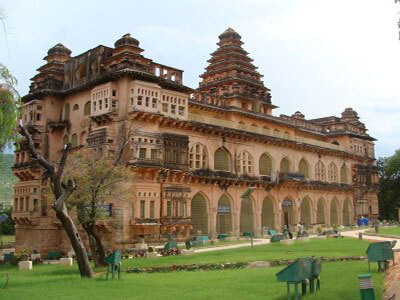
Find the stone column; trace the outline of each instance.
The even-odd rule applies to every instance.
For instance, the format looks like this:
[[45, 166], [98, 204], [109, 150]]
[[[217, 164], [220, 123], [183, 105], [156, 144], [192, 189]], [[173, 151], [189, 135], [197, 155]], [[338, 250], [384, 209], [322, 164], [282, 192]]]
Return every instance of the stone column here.
[[259, 210], [255, 210], [254, 208], [255, 212], [253, 215], [254, 227], [254, 234], [256, 237], [260, 237], [262, 235], [261, 220], [261, 211]]
[[233, 219], [232, 226], [233, 235], [236, 236], [240, 236], [240, 210], [238, 213], [237, 209], [232, 215]]
[[215, 207], [211, 209], [210, 220], [209, 219], [210, 229], [209, 227], [211, 238], [213, 239], [217, 237], [217, 235], [218, 235], [216, 226], [217, 222], [217, 208]]

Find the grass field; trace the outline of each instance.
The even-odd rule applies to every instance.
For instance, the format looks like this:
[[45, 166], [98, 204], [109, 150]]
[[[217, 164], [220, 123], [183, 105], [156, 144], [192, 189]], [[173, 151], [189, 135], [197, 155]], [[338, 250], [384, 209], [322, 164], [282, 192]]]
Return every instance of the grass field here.
[[3, 243], [11, 243], [15, 242], [15, 236], [13, 235], [3, 235], [2, 238]]
[[337, 256], [359, 256], [364, 255], [369, 243], [367, 241], [348, 238], [337, 239], [332, 238], [323, 240], [312, 239], [308, 242], [295, 241], [294, 245], [289, 246], [278, 243], [274, 243], [258, 246], [241, 248], [230, 250], [223, 250], [201, 253], [191, 256], [176, 256], [162, 257], [157, 260], [149, 260], [144, 258], [134, 259], [127, 259], [123, 261], [123, 268], [132, 267], [142, 267], [160, 265], [182, 264], [205, 263], [228, 262], [246, 262], [262, 260], [291, 259], [299, 257], [310, 256], [339, 257]]
[[396, 226], [396, 227], [383, 228], [379, 228], [379, 234], [383, 235], [387, 235], [398, 236], [400, 239], [400, 226]]
[[[57, 265], [41, 265], [35, 267], [35, 271], [18, 271], [14, 268], [8, 270], [10, 279], [8, 289], [0, 289], [0, 299], [77, 299], [82, 298], [86, 300], [93, 299], [248, 299], [286, 299], [286, 283], [277, 283], [275, 274], [283, 267], [277, 267], [265, 269], [249, 269], [197, 272], [183, 272], [143, 274], [122, 274], [122, 280], [105, 281], [103, 273], [94, 280], [83, 280], [79, 278], [76, 267], [66, 270]], [[334, 300], [359, 299], [359, 293], [357, 275], [368, 271], [367, 264], [363, 262], [348, 262], [344, 263], [329, 263], [323, 264], [321, 276], [321, 291], [313, 295], [307, 294], [306, 299], [330, 299]], [[383, 276], [373, 272], [376, 295], [376, 299], [382, 299]], [[4, 285], [5, 279], [4, 274], [6, 270], [2, 270], [0, 274], [0, 286]]]
[[[15, 266], [0, 266], [0, 299], [78, 299], [84, 297], [85, 300], [94, 299], [267, 299], [286, 300], [286, 283], [277, 283], [275, 274], [284, 267], [275, 267], [263, 269], [243, 269], [219, 271], [206, 271], [139, 274], [122, 272], [122, 280], [105, 281], [105, 274], [98, 272], [95, 280], [80, 279], [76, 264], [69, 270], [58, 265], [35, 265], [33, 271], [18, 271]], [[131, 266], [165, 265], [183, 263], [200, 263], [246, 261], [293, 258], [310, 255], [331, 257], [340, 256], [363, 255], [368, 245], [366, 241], [346, 238], [342, 239], [315, 240], [308, 242], [297, 242], [293, 245], [285, 246], [278, 243], [247, 248], [200, 253], [190, 256], [176, 256], [161, 258], [157, 260], [136, 259], [122, 260], [123, 268]], [[368, 264], [363, 261], [350, 261], [347, 262], [323, 263], [321, 277], [321, 291], [313, 295], [307, 294], [306, 299], [359, 299], [359, 294], [357, 274], [368, 273]], [[376, 273], [376, 268], [372, 268], [375, 289], [376, 299], [382, 299], [383, 279], [383, 274]], [[6, 279], [4, 273], [9, 273], [9, 281], [8, 288], [2, 289]]]

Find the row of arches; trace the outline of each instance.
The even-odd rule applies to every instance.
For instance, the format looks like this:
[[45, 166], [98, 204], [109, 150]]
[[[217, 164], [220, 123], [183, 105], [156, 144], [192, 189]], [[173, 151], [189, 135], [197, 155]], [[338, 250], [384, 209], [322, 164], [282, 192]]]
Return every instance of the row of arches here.
[[[218, 234], [223, 233], [230, 233], [238, 229], [242, 233], [246, 231], [256, 231], [255, 222], [256, 216], [261, 216], [261, 227], [276, 228], [282, 228], [285, 226], [292, 226], [299, 221], [304, 224], [310, 225], [321, 224], [319, 225], [327, 224], [331, 225], [336, 224], [348, 225], [352, 223], [350, 199], [346, 198], [341, 206], [336, 198], [332, 198], [329, 203], [323, 198], [318, 199], [315, 207], [309, 197], [305, 197], [297, 208], [294, 200], [288, 197], [278, 204], [272, 197], [268, 196], [263, 200], [260, 214], [256, 214], [255, 210], [254, 199], [250, 197], [241, 199], [240, 208], [239, 228], [234, 229], [234, 218], [233, 201], [229, 194], [225, 193], [219, 199], [217, 203], [215, 228], [210, 228], [211, 218], [210, 202], [205, 194], [199, 192], [192, 198], [191, 205], [191, 216], [194, 233], [201, 231], [204, 235], [214, 231]], [[296, 217], [296, 209], [300, 210]]]
[[64, 135], [63, 140], [63, 144], [64, 146], [70, 143], [72, 148], [76, 147], [80, 145], [84, 145], [86, 142], [87, 135], [86, 131], [84, 131], [80, 134], [80, 138], [78, 140], [78, 134], [74, 133], [71, 137], [71, 140], [70, 140], [68, 135]]
[[[221, 171], [231, 172], [235, 171], [240, 174], [246, 174], [253, 175], [254, 171], [254, 161], [252, 156], [249, 152], [245, 150], [237, 154], [234, 160], [226, 147], [219, 147], [214, 153], [214, 170]], [[293, 166], [292, 160], [287, 156], [283, 157], [279, 162], [279, 167], [273, 158], [268, 152], [264, 152], [259, 159], [259, 176], [267, 175], [269, 176], [273, 170], [278, 170], [282, 173], [286, 173], [295, 171], [300, 173], [307, 179], [311, 179], [311, 166], [306, 158], [302, 158], [298, 163], [297, 167]], [[340, 168], [340, 174], [338, 166], [334, 162], [330, 162], [327, 168], [320, 159], [314, 166], [315, 170], [313, 179], [320, 181], [339, 182], [349, 184], [350, 172], [344, 161]], [[209, 168], [208, 152], [206, 147], [199, 143], [197, 143], [190, 148], [190, 165], [192, 169], [202, 169]]]
[[[64, 107], [63, 116], [63, 120], [69, 120], [70, 118], [70, 104], [68, 103], [66, 103]], [[89, 116], [91, 113], [91, 102], [89, 101], [87, 101], [84, 106], [84, 108], [83, 112], [84, 116]], [[74, 104], [72, 109], [73, 111], [77, 111], [79, 110], [79, 106], [78, 104]]]

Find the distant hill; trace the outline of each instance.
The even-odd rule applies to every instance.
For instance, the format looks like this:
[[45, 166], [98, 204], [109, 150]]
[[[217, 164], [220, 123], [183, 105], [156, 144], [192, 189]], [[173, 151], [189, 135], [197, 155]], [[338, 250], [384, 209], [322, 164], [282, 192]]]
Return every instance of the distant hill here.
[[0, 162], [0, 206], [11, 206], [13, 202], [13, 186], [17, 179], [12, 173], [12, 168], [14, 161], [14, 154], [4, 154], [3, 158], [4, 158], [3, 162]]

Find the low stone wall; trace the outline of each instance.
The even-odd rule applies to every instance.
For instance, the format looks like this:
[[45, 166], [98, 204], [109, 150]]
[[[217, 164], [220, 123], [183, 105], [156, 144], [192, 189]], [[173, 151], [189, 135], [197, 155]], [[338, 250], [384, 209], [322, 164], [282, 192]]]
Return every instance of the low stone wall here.
[[[262, 268], [288, 265], [294, 262], [297, 259], [292, 259], [290, 260], [271, 260], [251, 262], [224, 263], [194, 264], [186, 264], [163, 266], [158, 266], [138, 268], [134, 267], [125, 269], [126, 273], [162, 273], [178, 271], [204, 271], [223, 270], [236, 269], [251, 268], [264, 267]], [[323, 262], [334, 262], [355, 261], [359, 261], [366, 260], [366, 256], [346, 256], [342, 257], [321, 257]]]

